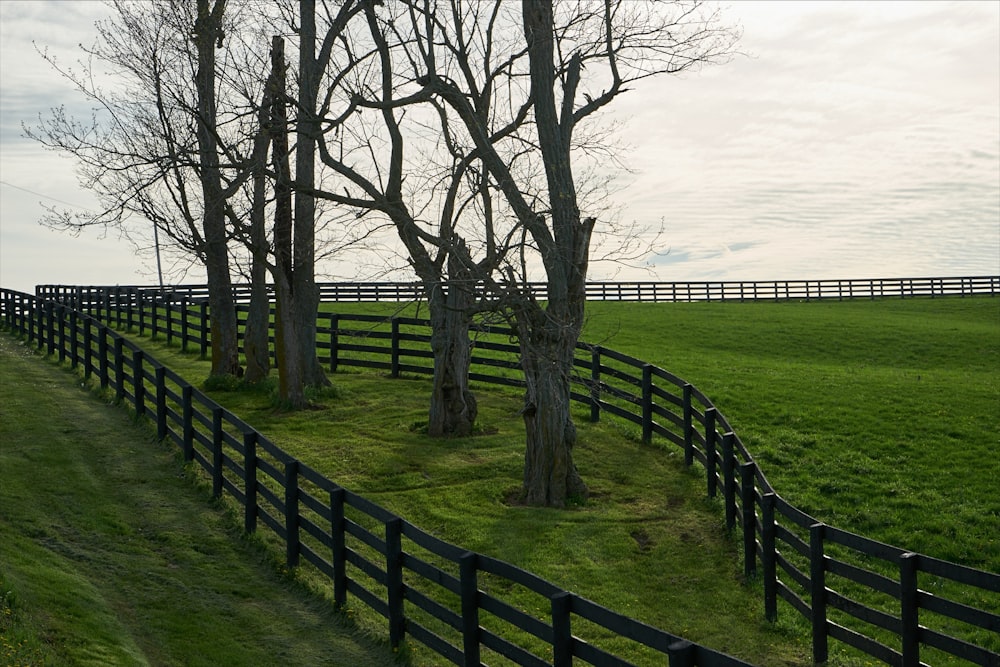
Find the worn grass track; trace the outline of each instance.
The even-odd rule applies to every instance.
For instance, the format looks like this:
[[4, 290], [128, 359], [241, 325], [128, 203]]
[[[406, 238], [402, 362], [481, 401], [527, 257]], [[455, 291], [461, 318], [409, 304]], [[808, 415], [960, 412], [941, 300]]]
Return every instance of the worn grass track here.
[[154, 441], [147, 426], [137, 425], [125, 410], [104, 405], [82, 387], [77, 375], [41, 359], [6, 335], [0, 335], [0, 665], [339, 665], [374, 667], [394, 664], [389, 649], [361, 635], [326, 603], [277, 570], [260, 545], [237, 534], [223, 508], [211, 506], [204, 488], [194, 483], [173, 452]]

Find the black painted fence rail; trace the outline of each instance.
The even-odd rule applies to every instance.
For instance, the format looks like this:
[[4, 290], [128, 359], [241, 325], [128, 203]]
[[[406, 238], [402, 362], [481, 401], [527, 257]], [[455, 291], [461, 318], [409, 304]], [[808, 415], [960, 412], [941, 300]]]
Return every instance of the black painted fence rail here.
[[[208, 350], [207, 307], [178, 290], [79, 287], [58, 289], [62, 303], [4, 290], [2, 302], [4, 324], [51, 354], [80, 363], [138, 411], [156, 420], [161, 436], [169, 437], [213, 476], [216, 493], [228, 493], [245, 506], [247, 531], [263, 523], [286, 541], [290, 566], [304, 558], [334, 579], [335, 599], [342, 604], [349, 593], [387, 618], [393, 644], [408, 635], [457, 664], [479, 664], [481, 646], [520, 665], [551, 664], [539, 653], [551, 653], [552, 664], [569, 664], [574, 656], [595, 665], [627, 665], [609, 651], [573, 636], [569, 619], [575, 614], [670, 657], [670, 664], [725, 665], [743, 663], [618, 615], [509, 565], [446, 544], [324, 478], [275, 447], [269, 441], [96, 320], [100, 318], [113, 325]], [[918, 665], [926, 661], [1000, 666], [1000, 574], [974, 569], [894, 547], [819, 522], [779, 497], [724, 416], [701, 391], [665, 370], [602, 347], [579, 344], [572, 398], [589, 406], [593, 421], [608, 413], [636, 424], [647, 443], [655, 434], [682, 448], [688, 465], [697, 460], [706, 469], [706, 492], [723, 500], [727, 526], [742, 533], [745, 574], [763, 579], [765, 617], [774, 620], [780, 598], [813, 624], [813, 659], [825, 661], [831, 637], [891, 665]], [[330, 368], [357, 366], [386, 370], [390, 373], [432, 373], [428, 324], [423, 320], [323, 313], [318, 314], [320, 355]], [[472, 380], [520, 387], [516, 349], [504, 328], [484, 327], [475, 333]], [[552, 615], [544, 622], [477, 588], [476, 572], [504, 577], [544, 597]], [[544, 648], [525, 646], [494, 630], [498, 619], [541, 641]], [[451, 594], [452, 609], [430, 590], [429, 581]]]
[[[627, 282], [591, 282], [587, 284], [587, 300], [657, 302], [794, 300], [859, 299], [992, 295], [1000, 295], [1000, 276], [882, 278], [817, 280], [661, 282], [649, 281]], [[321, 301], [361, 302], [412, 301], [424, 298], [424, 290], [420, 283], [359, 282], [319, 283]], [[59, 285], [41, 285], [36, 287], [36, 296], [65, 302], [69, 299], [81, 299], [100, 291], [119, 289], [123, 294], [132, 289], [150, 290], [159, 288], [135, 286], [86, 287]], [[169, 286], [176, 300], [184, 296], [190, 300], [208, 299], [208, 285]], [[237, 300], [244, 303], [250, 299], [250, 285], [236, 285], [233, 289]], [[528, 283], [535, 297], [543, 300], [547, 295], [545, 283]], [[85, 310], [81, 303], [76, 303], [79, 310]]]

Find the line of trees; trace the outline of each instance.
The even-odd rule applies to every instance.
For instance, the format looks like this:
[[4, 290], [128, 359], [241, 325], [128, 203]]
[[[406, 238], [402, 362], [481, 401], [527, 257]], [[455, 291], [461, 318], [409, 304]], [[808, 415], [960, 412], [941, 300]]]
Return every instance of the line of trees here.
[[[195, 0], [113, 1], [111, 18], [101, 23], [87, 63], [75, 69], [50, 61], [98, 110], [83, 122], [56, 108], [25, 132], [46, 146], [75, 156], [81, 178], [99, 197], [101, 212], [83, 214], [51, 209], [44, 222], [64, 230], [104, 224], [128, 233], [149, 223], [180, 257], [203, 266], [208, 277], [212, 326], [212, 374], [259, 382], [270, 374], [267, 350], [268, 284], [276, 298], [276, 356], [280, 398], [290, 409], [307, 406], [305, 388], [329, 383], [316, 356], [317, 256], [359, 247], [371, 248], [385, 232], [398, 236], [401, 255], [424, 287], [433, 331], [434, 376], [427, 428], [433, 436], [468, 435], [476, 425], [476, 399], [469, 387], [470, 323], [485, 315], [506, 318], [517, 335], [527, 388], [522, 412], [526, 430], [523, 502], [556, 506], [588, 493], [571, 455], [576, 437], [568, 400], [574, 349], [583, 324], [587, 273], [595, 233], [602, 233], [625, 249], [635, 240], [605, 208], [607, 181], [600, 178], [600, 164], [616, 157], [613, 133], [599, 115], [639, 79], [675, 74], [730, 58], [739, 35], [713, 8], [697, 1], [545, 0], [469, 2], [465, 0]], [[237, 275], [253, 285], [244, 349], [238, 350], [232, 282]], [[111, 65], [122, 84], [108, 89], [98, 84], [97, 68]], [[549, 300], [540, 303], [524, 285], [528, 280], [545, 280]]]

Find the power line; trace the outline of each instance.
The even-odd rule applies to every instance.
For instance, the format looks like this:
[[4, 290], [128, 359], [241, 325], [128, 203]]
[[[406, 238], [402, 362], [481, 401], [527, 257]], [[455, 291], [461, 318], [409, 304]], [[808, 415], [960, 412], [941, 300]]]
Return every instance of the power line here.
[[0, 185], [4, 185], [30, 194], [36, 196], [89, 212], [93, 212], [89, 208], [63, 200], [19, 186], [13, 184], [6, 181], [0, 180]]

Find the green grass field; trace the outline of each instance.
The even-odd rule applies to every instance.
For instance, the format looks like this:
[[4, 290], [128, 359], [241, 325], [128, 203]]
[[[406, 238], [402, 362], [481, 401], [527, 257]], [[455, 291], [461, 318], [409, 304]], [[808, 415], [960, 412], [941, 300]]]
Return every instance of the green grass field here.
[[[698, 386], [729, 419], [780, 494], [804, 510], [836, 526], [917, 551], [993, 571], [1000, 571], [1000, 496], [994, 488], [999, 467], [994, 452], [1000, 441], [1000, 299], [979, 298], [831, 303], [681, 304], [591, 303], [584, 338], [661, 366]], [[436, 442], [420, 434], [429, 388], [428, 378], [387, 379], [376, 374], [350, 372], [332, 376], [337, 391], [319, 399], [325, 409], [292, 414], [277, 411], [265, 391], [213, 392], [214, 397], [286, 449], [336, 481], [455, 544], [504, 559], [613, 609], [760, 665], [808, 665], [808, 628], [785, 606], [776, 626], [764, 622], [759, 583], [742, 581], [737, 541], [724, 534], [720, 505], [705, 499], [703, 472], [684, 469], [680, 452], [662, 442], [646, 447], [634, 441], [634, 428], [609, 419], [589, 425], [582, 405], [577, 412], [581, 440], [575, 458], [594, 495], [589, 502], [565, 511], [507, 506], [505, 500], [520, 481], [523, 440], [519, 391], [477, 386], [485, 436]], [[204, 361], [147, 341], [156, 357], [196, 382], [208, 373]], [[833, 665], [871, 664], [834, 644]], [[413, 649], [413, 665], [439, 664], [420, 646]], [[371, 312], [379, 306], [337, 304], [341, 312]]]
[[214, 507], [172, 451], [155, 442], [147, 425], [137, 424], [124, 410], [109, 408], [81, 389], [74, 375], [42, 360], [4, 334], [0, 345], [0, 664], [12, 666], [204, 665], [276, 665], [387, 666], [395, 663], [388, 648], [362, 636], [326, 603], [277, 570], [261, 545], [240, 536], [223, 508]]

